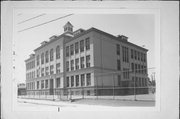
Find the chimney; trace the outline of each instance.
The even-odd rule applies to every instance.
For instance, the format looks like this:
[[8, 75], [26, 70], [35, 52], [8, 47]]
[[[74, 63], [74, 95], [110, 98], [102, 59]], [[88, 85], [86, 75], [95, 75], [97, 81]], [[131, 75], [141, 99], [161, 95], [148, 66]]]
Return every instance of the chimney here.
[[[58, 37], [59, 36], [54, 35], [49, 38], [50, 40], [50, 41]], [[46, 42], [47, 42], [47, 41], [46, 40]]]
[[86, 30], [79, 28], [81, 29], [76, 30], [73, 34], [75, 36], [76, 36], [84, 32]]
[[116, 37], [123, 41], [128, 42], [128, 37], [127, 37], [123, 35], [119, 35]]
[[40, 43], [42, 44], [40, 45], [45, 45], [47, 42], [48, 41], [44, 41]]
[[36, 55], [32, 53], [31, 55], [30, 53], [30, 58], [34, 57]]

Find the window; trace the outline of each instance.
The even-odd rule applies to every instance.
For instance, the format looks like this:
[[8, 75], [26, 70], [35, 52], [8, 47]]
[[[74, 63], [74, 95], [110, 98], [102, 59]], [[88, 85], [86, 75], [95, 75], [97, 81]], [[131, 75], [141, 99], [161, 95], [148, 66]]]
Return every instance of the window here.
[[143, 65], [141, 65], [141, 74], [143, 74]]
[[119, 59], [117, 61], [117, 70], [121, 70], [121, 63]]
[[33, 72], [31, 72], [31, 78], [33, 78]]
[[69, 61], [66, 61], [66, 71], [69, 71]]
[[35, 66], [35, 61], [33, 61], [33, 69]]
[[148, 67], [144, 66], [145, 74], [147, 74], [147, 68]]
[[86, 56], [86, 66], [87, 68], [90, 67], [90, 55]]
[[56, 74], [59, 74], [60, 72], [60, 63], [57, 63], [56, 66]]
[[129, 62], [129, 50], [126, 46], [126, 62]]
[[41, 68], [41, 77], [45, 76], [44, 75], [44, 68]]
[[48, 88], [48, 80], [45, 80], [45, 88]]
[[71, 87], [75, 86], [74, 85], [74, 76], [71, 76]]
[[128, 64], [129, 60], [129, 51], [127, 47], [122, 46], [123, 59], [123, 62], [127, 62]]
[[134, 83], [135, 79], [134, 81], [135, 77], [132, 77], [132, 81], [134, 85]]
[[46, 72], [46, 76], [49, 75], [49, 67], [46, 67], [45, 72]]
[[132, 48], [131, 50], [131, 57], [133, 60], [134, 56], [134, 52]]
[[34, 79], [35, 77], [35, 70], [34, 72]]
[[31, 71], [29, 74], [29, 78], [31, 79]]
[[38, 78], [40, 74], [40, 73], [39, 69], [36, 70], [37, 74], [36, 72]]
[[120, 45], [118, 44], [116, 44], [116, 47], [117, 55], [120, 55]]
[[41, 89], [45, 88], [44, 87], [44, 80], [42, 80], [41, 83]]
[[35, 83], [33, 81], [32, 85], [32, 89], [35, 89]]
[[134, 63], [131, 63], [131, 69], [133, 73], [134, 71]]
[[66, 81], [67, 85], [66, 83], [67, 87], [69, 87], [69, 77], [66, 77], [66, 78], [67, 83]]
[[89, 37], [85, 39], [86, 46], [86, 50], [89, 50], [90, 48], [90, 41]]
[[84, 68], [84, 57], [81, 57], [80, 60], [81, 64], [81, 68]]
[[125, 79], [129, 79], [129, 69], [125, 68], [123, 68], [123, 78]]
[[135, 77], [135, 85], [137, 88], [138, 84], [138, 77]]
[[83, 52], [84, 50], [84, 40], [81, 40], [80, 43], [80, 52]]
[[60, 78], [56, 78], [56, 88], [59, 88], [60, 86]]
[[74, 60], [71, 60], [71, 71], [74, 70]]
[[143, 74], [145, 74], [145, 66], [143, 66]]
[[51, 49], [50, 52], [50, 61], [53, 61], [53, 49]]
[[84, 74], [81, 74], [81, 86], [85, 86], [85, 78]]
[[147, 86], [147, 80], [148, 79], [144, 78], [145, 86]]
[[74, 45], [72, 45], [74, 44], [70, 45], [70, 54], [73, 55], [74, 53]]
[[51, 65], [50, 68], [50, 75], [53, 74], [54, 74], [54, 65]]
[[90, 90], [87, 90], [87, 95], [90, 95]]
[[32, 81], [30, 84], [30, 88], [32, 91]]
[[121, 84], [121, 75], [118, 75], [118, 86], [122, 85]]
[[66, 46], [66, 57], [70, 56], [69, 55], [69, 46]]
[[143, 61], [143, 53], [141, 53], [141, 61]]
[[137, 73], [137, 68], [138, 68], [136, 63], [135, 66], [135, 73]]
[[26, 64], [26, 70], [30, 69], [29, 68], [28, 66], [30, 65]]
[[79, 42], [76, 42], [75, 45], [75, 53], [78, 53], [79, 51]]
[[44, 64], [44, 53], [42, 53], [41, 56], [41, 64]]
[[139, 61], [140, 59], [140, 52], [137, 52], [137, 55]]
[[146, 54], [144, 54], [144, 62], [146, 62]]
[[38, 54], [36, 58], [37, 63], [37, 67], [39, 64], [39, 56]]
[[27, 63], [27, 68], [30, 69], [30, 63]]
[[86, 73], [87, 85], [88, 86], [92, 85], [91, 84], [91, 74], [89, 72], [87, 75]]
[[140, 88], [142, 85], [141, 81], [142, 83], [142, 81], [140, 77], [139, 78], [139, 84]]
[[140, 68], [141, 68], [140, 64], [138, 64], [138, 73], [140, 73]]
[[56, 59], [60, 59], [60, 49], [59, 44], [56, 48]]
[[137, 58], [137, 53], [138, 52], [134, 51], [135, 57], [135, 61]]
[[45, 56], [46, 63], [50, 62], [49, 61], [49, 54], [47, 50]]
[[142, 86], [144, 87], [145, 86], [144, 83], [144, 78], [142, 78]]
[[76, 75], [76, 86], [79, 86], [79, 75]]
[[75, 59], [75, 64], [76, 70], [79, 69], [79, 58]]

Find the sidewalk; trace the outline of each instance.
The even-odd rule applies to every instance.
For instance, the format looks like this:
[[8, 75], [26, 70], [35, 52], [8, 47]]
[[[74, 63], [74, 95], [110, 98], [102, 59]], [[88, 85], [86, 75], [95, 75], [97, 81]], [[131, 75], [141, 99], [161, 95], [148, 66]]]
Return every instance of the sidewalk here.
[[64, 110], [74, 110], [76, 111], [81, 110], [85, 111], [91, 109], [89, 110], [93, 110], [92, 111], [106, 108], [123, 107], [151, 107], [155, 106], [155, 101], [139, 101], [127, 100], [125, 101], [121, 100], [97, 99], [77, 99], [72, 102], [70, 101], [63, 101], [53, 100], [55, 101], [50, 100], [46, 100], [42, 99], [43, 100], [37, 99], [20, 99], [19, 97], [18, 102], [21, 103], [27, 103], [37, 105], [41, 105], [54, 106], [59, 107]]

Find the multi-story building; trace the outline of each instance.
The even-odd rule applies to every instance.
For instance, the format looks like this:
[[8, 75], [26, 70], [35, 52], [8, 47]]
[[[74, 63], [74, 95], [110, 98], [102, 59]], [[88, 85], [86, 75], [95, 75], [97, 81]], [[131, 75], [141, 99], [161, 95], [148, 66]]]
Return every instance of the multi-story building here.
[[[147, 86], [147, 52], [148, 50], [144, 48], [129, 42], [127, 37], [122, 35], [117, 36], [117, 37], [103, 31], [93, 28], [87, 29], [89, 30], [80, 29], [73, 32], [73, 26], [69, 21], [64, 27], [64, 33], [58, 36], [52, 36], [49, 41], [42, 42], [40, 47], [39, 47], [34, 50], [35, 54], [30, 55], [30, 58], [26, 60], [26, 77], [27, 93], [30, 94], [41, 90], [41, 94], [54, 94], [55, 91], [62, 94], [67, 94], [64, 92], [71, 92], [72, 95], [77, 95], [82, 94], [89, 95], [112, 95], [112, 87], [114, 91], [113, 93], [117, 95], [132, 94], [133, 92], [133, 88], [128, 88], [129, 87], [142, 87], [136, 93], [146, 93], [148, 92], [146, 88]], [[120, 87], [128, 87], [125, 89]]]

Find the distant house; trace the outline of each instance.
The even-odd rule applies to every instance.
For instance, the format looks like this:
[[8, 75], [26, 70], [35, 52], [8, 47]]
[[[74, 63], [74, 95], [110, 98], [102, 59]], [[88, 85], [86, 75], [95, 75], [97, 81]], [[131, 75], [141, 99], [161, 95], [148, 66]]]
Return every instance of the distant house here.
[[26, 95], [26, 85], [24, 83], [20, 83], [19, 85], [18, 83], [18, 96], [21, 95]]

